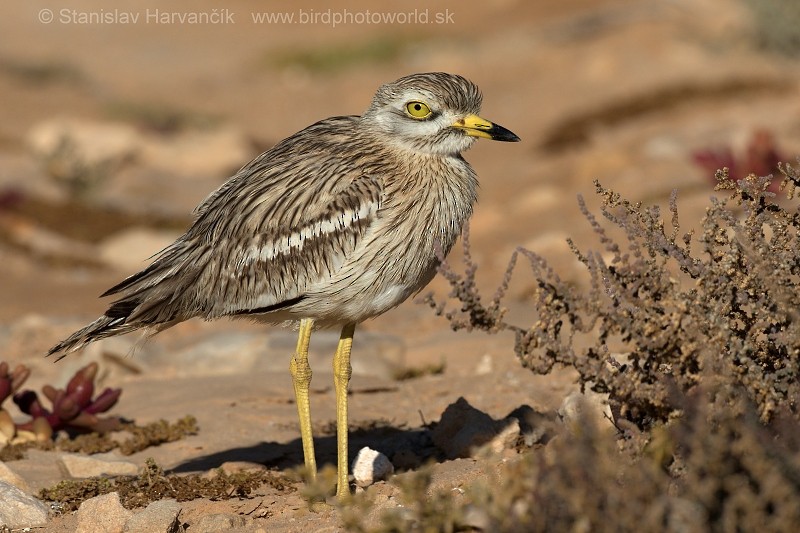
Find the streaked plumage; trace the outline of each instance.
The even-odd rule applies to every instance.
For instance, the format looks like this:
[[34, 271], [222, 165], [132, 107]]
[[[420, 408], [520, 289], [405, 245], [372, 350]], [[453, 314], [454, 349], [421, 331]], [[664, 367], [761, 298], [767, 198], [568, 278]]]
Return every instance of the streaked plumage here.
[[[95, 340], [144, 328], [155, 333], [190, 318], [246, 317], [270, 323], [305, 320], [307, 325], [348, 327], [393, 308], [426, 285], [437, 270], [436, 246], [448, 253], [472, 211], [477, 195], [477, 176], [460, 154], [479, 137], [518, 141], [511, 132], [477, 117], [482, 99], [476, 86], [460, 76], [441, 73], [411, 75], [379, 88], [366, 114], [325, 119], [285, 139], [250, 162], [195, 209], [195, 222], [177, 241], [159, 253], [149, 267], [108, 290], [104, 295], [118, 295], [104, 315], [51, 349], [50, 354], [67, 354]], [[428, 115], [419, 119], [410, 113], [430, 110]], [[349, 343], [346, 356], [349, 380]], [[339, 496], [344, 493], [340, 477]]]

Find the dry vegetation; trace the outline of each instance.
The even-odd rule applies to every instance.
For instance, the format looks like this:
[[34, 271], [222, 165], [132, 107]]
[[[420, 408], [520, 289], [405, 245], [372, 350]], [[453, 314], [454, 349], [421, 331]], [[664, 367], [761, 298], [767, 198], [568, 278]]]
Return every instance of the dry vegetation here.
[[[454, 288], [451, 296], [462, 302], [459, 309], [444, 313], [445, 303], [428, 302], [449, 318], [454, 329], [510, 330], [516, 333], [515, 351], [524, 366], [545, 375], [557, 364], [576, 369], [582, 386], [609, 395], [618, 418], [628, 420], [644, 431], [681, 413], [680, 396], [697, 385], [703, 371], [729, 375], [733, 386], [740, 387], [754, 404], [763, 423], [783, 409], [797, 415], [799, 355], [798, 284], [800, 277], [800, 214], [776, 201], [775, 195], [767, 190], [771, 180], [751, 175], [736, 183], [728, 179], [726, 171], [720, 171], [718, 189], [731, 191], [726, 201], [714, 200], [702, 222], [702, 233], [695, 244], [693, 231], [680, 235], [676, 193], [670, 199], [671, 222], [668, 229], [658, 208], [631, 203], [597, 184], [597, 192], [603, 200], [602, 215], [625, 233], [625, 246], [615, 240], [580, 199], [581, 208], [598, 237], [604, 251], [580, 251], [572, 244], [573, 251], [589, 271], [589, 290], [561, 280], [543, 258], [523, 248], [515, 251], [501, 286], [488, 305], [484, 305], [475, 285], [475, 268], [467, 250], [465, 275], [456, 274], [445, 262], [442, 270]], [[526, 328], [506, 322], [501, 302], [519, 257], [527, 259], [534, 275], [535, 322]], [[800, 179], [796, 170], [786, 164], [782, 186], [790, 203]]]
[[[797, 310], [800, 306], [800, 219], [794, 195], [800, 179], [797, 169], [783, 164], [780, 198], [768, 190], [771, 179], [751, 175], [736, 183], [729, 179], [726, 170], [718, 172], [719, 190], [728, 196], [709, 205], [697, 235], [680, 232], [676, 194], [670, 198], [668, 223], [658, 208], [632, 203], [597, 184], [602, 216], [612, 224], [607, 229], [580, 200], [581, 208], [602, 245], [602, 251], [581, 251], [572, 243], [573, 251], [589, 271], [588, 289], [563, 281], [544, 259], [527, 250], [517, 249], [497, 292], [487, 305], [475, 287], [475, 267], [465, 238], [465, 274], [458, 274], [445, 262], [442, 268], [458, 306], [453, 310], [429, 297], [429, 304], [449, 319], [454, 329], [515, 332], [515, 352], [524, 366], [543, 375], [560, 365], [576, 370], [581, 387], [608, 394], [618, 432], [614, 435], [600, 432], [587, 419], [579, 432], [566, 432], [549, 443], [546, 452], [527, 453], [489, 484], [470, 488], [462, 505], [443, 495], [428, 495], [426, 480], [403, 488], [407, 504], [403, 513], [386, 515], [381, 531], [451, 531], [477, 529], [488, 531], [623, 531], [642, 530], [725, 531], [749, 530], [792, 531], [800, 521], [800, 464], [798, 420], [800, 334]], [[526, 259], [533, 273], [535, 317], [530, 327], [509, 323], [501, 303], [518, 259]], [[351, 530], [366, 531], [358, 520], [348, 520]], [[620, 230], [622, 243], [610, 235]]]
[[39, 495], [43, 500], [57, 503], [60, 511], [67, 512], [76, 510], [82, 502], [90, 498], [115, 491], [119, 493], [121, 502], [126, 508], [146, 507], [149, 503], [165, 498], [173, 498], [179, 501], [188, 501], [200, 498], [208, 498], [214, 500], [249, 497], [259, 487], [268, 486], [278, 491], [289, 491], [294, 489], [290, 480], [284, 476], [263, 470], [228, 473], [220, 468], [212, 474], [193, 474], [187, 475], [167, 474], [152, 459], [148, 459], [142, 472], [136, 476], [119, 476], [114, 478], [98, 477], [79, 480], [65, 480], [50, 488], [42, 490]]

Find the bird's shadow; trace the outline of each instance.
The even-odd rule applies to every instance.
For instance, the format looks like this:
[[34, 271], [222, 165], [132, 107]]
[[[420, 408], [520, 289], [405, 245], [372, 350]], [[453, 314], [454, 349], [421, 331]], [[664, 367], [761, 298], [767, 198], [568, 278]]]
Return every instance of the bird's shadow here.
[[[409, 466], [414, 466], [433, 459], [438, 461], [442, 459], [432, 441], [429, 428], [400, 428], [389, 425], [383, 425], [366, 429], [358, 429], [349, 432], [349, 452], [348, 463], [352, 462], [358, 450], [366, 446], [381, 452], [391, 458], [399, 451], [409, 451], [414, 453], [405, 455], [413, 458]], [[174, 473], [185, 473], [203, 471], [218, 468], [227, 462], [249, 462], [262, 464], [270, 468], [290, 469], [304, 464], [302, 441], [298, 438], [287, 443], [263, 442], [255, 445], [228, 449], [197, 457], [183, 462], [169, 470]], [[327, 464], [336, 465], [337, 449], [337, 440], [334, 434], [314, 438], [317, 464], [321, 467]]]

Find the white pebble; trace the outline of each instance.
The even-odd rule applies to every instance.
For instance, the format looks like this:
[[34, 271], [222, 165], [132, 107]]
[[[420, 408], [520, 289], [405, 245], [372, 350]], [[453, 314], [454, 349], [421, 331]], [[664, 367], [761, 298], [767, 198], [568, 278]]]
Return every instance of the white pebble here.
[[356, 484], [361, 487], [365, 487], [369, 486], [377, 481], [384, 480], [394, 472], [394, 467], [387, 457], [382, 453], [365, 446], [358, 453], [353, 463], [352, 469]]

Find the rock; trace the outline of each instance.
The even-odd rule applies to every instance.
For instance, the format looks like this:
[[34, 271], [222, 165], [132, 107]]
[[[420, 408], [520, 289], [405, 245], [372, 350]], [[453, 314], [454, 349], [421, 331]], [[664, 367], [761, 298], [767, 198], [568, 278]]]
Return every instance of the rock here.
[[34, 126], [27, 135], [27, 144], [39, 156], [49, 156], [63, 148], [64, 142], [69, 142], [71, 149], [75, 151], [74, 155], [87, 164], [95, 164], [113, 160], [123, 160], [131, 158], [139, 150], [141, 142], [140, 136], [133, 127], [125, 124], [92, 121], [81, 119], [58, 118], [46, 120]]
[[[296, 348], [297, 333], [289, 330], [274, 329], [265, 336], [262, 332], [256, 333], [243, 331], [217, 332], [192, 339], [174, 348], [166, 359], [158, 361], [160, 365], [174, 365], [174, 373], [179, 377], [214, 376], [273, 371], [275, 362], [272, 356], [289, 358]], [[405, 345], [403, 340], [396, 336], [365, 332], [359, 339], [359, 347], [372, 355], [353, 362], [353, 376], [368, 376], [392, 379], [399, 368], [403, 368]], [[330, 369], [332, 355], [337, 348], [339, 332], [322, 330], [316, 333], [308, 355], [312, 369]]]
[[520, 430], [526, 446], [530, 447], [536, 444], [545, 444], [558, 433], [557, 423], [555, 420], [556, 414], [545, 414], [536, 411], [528, 405], [522, 405], [511, 412], [508, 416], [519, 420]]
[[15, 529], [31, 528], [44, 525], [48, 516], [48, 508], [39, 500], [27, 494], [15, 486], [4, 481], [0, 481], [0, 526]]
[[387, 479], [394, 471], [394, 467], [387, 457], [382, 453], [365, 446], [358, 453], [353, 462], [352, 469], [356, 484], [361, 487], [367, 487], [378, 481]]
[[234, 506], [236, 513], [241, 516], [249, 516], [255, 518], [262, 518], [267, 516], [271, 513], [268, 508], [269, 504], [262, 498], [253, 498], [255, 499], [245, 500], [242, 504]]
[[[405, 367], [406, 342], [402, 337], [378, 332], [363, 332], [367, 335], [362, 335], [366, 353], [372, 354], [368, 357], [355, 357], [352, 362], [352, 371], [354, 376], [367, 376], [393, 380], [398, 371]], [[327, 356], [323, 358], [322, 364], [330, 364], [331, 354], [335, 352], [336, 348], [333, 344], [333, 350], [328, 349]]]
[[75, 119], [59, 118], [45, 121], [35, 126], [27, 136], [27, 142], [32, 151], [45, 162], [48, 175], [72, 188], [91, 188], [107, 178], [124, 163], [134, 158], [141, 148], [141, 138], [134, 128], [128, 125]]
[[94, 477], [104, 475], [136, 475], [138, 472], [138, 466], [132, 463], [126, 461], [113, 459], [111, 460], [74, 454], [62, 454], [59, 458], [59, 463], [64, 469], [67, 474], [75, 478], [81, 478]]
[[35, 221], [25, 217], [11, 213], [4, 213], [0, 219], [0, 231], [6, 240], [27, 250], [29, 254], [42, 258], [72, 261], [77, 264], [98, 266], [100, 264], [94, 257], [96, 250], [93, 245], [74, 239], [65, 236], [41, 226]]
[[486, 353], [482, 356], [480, 361], [475, 370], [475, 375], [479, 375], [478, 376], [491, 374], [493, 370], [493, 360], [491, 354]]
[[175, 370], [177, 377], [213, 376], [226, 375], [231, 375], [244, 372], [253, 372], [259, 363], [266, 361], [271, 363], [270, 359], [263, 356], [267, 353], [266, 340], [264, 334], [254, 334], [250, 332], [227, 332], [204, 337], [201, 342], [193, 342], [184, 348], [175, 350], [172, 355], [172, 359], [181, 363]]
[[613, 417], [608, 401], [607, 396], [591, 392], [584, 394], [577, 391], [567, 396], [562, 403], [558, 410], [559, 419], [571, 432], [578, 432], [588, 423], [593, 424], [599, 430], [607, 429], [614, 430]]
[[248, 519], [240, 515], [219, 513], [201, 516], [196, 520], [192, 521], [190, 525], [190, 531], [196, 531], [206, 533], [210, 533], [222, 531], [226, 531], [231, 529], [244, 527], [248, 524]]
[[491, 518], [485, 509], [473, 504], [469, 504], [464, 507], [463, 513], [459, 518], [458, 525], [462, 527], [466, 527], [474, 531], [491, 531], [492, 522]]
[[223, 176], [240, 167], [243, 161], [249, 160], [253, 154], [247, 139], [243, 132], [230, 126], [208, 130], [186, 130], [171, 136], [155, 135], [145, 137], [142, 144], [142, 160], [148, 166], [175, 174], [187, 176], [200, 175]]
[[513, 418], [508, 418], [501, 420], [495, 420], [488, 415], [472, 407], [462, 396], [454, 403], [448, 406], [443, 413], [440, 421], [432, 431], [432, 438], [435, 445], [444, 452], [449, 459], [472, 457], [481, 454], [481, 447], [488, 446], [483, 450], [493, 452], [500, 451], [506, 447], [513, 446], [520, 432], [519, 421]]
[[10, 484], [24, 492], [29, 493], [30, 489], [26, 481], [5, 463], [0, 461], [0, 481]]
[[179, 515], [181, 511], [181, 506], [175, 499], [166, 499], [153, 502], [146, 507], [143, 511], [137, 513], [128, 520], [125, 525], [123, 531], [126, 533], [183, 533], [185, 530], [179, 519]]
[[520, 425], [518, 420], [514, 417], [501, 420], [496, 429], [499, 429], [496, 435], [480, 448], [479, 453], [499, 454], [505, 450], [510, 450], [515, 447], [520, 435]]
[[138, 227], [134, 227], [114, 234], [101, 242], [98, 248], [100, 259], [107, 264], [114, 267], [127, 272], [139, 271], [147, 266], [149, 258], [173, 242], [179, 236], [179, 232], [157, 230]]
[[31, 442], [35, 442], [39, 440], [37, 434], [32, 431], [24, 430], [17, 430], [16, 436], [10, 440], [10, 444], [22, 444]]
[[4, 444], [13, 439], [16, 433], [16, 426], [10, 414], [4, 409], [0, 408], [0, 444]]
[[76, 514], [77, 522], [76, 533], [122, 533], [128, 520], [133, 516], [133, 512], [121, 506], [118, 492], [112, 492], [83, 501]]
[[241, 472], [259, 472], [266, 471], [267, 467], [263, 464], [249, 461], [227, 461], [219, 466], [222, 471], [229, 475], [235, 474]]

